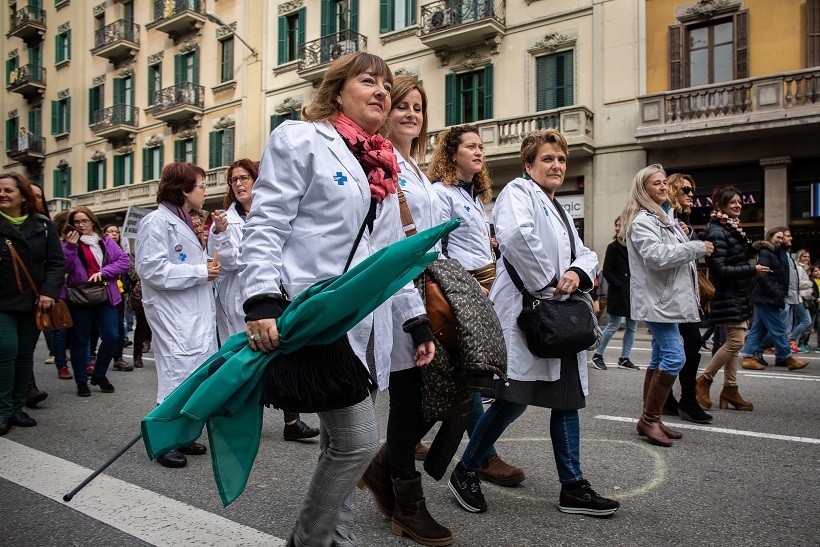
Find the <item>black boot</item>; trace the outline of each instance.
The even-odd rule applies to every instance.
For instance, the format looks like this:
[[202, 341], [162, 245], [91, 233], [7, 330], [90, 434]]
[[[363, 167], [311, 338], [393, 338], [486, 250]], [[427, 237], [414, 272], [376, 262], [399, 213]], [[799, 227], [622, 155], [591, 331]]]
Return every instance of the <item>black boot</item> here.
[[430, 546], [443, 546], [450, 545], [453, 540], [451, 531], [436, 521], [428, 512], [423, 494], [420, 474], [416, 473], [416, 478], [409, 480], [392, 479], [395, 497], [395, 504], [391, 522], [391, 527], [394, 534], [401, 536], [406, 534], [418, 543]]
[[713, 417], [704, 411], [698, 403], [697, 400], [689, 400], [682, 398], [681, 399], [678, 404], [678, 415], [684, 420], [703, 424], [712, 422]]
[[33, 373], [32, 374], [28, 382], [27, 398], [25, 406], [29, 408], [33, 408], [48, 397], [48, 393], [40, 390], [37, 387]]
[[662, 411], [662, 415], [674, 416], [678, 416], [678, 402], [675, 398], [672, 391], [670, 390], [669, 394], [664, 403]]

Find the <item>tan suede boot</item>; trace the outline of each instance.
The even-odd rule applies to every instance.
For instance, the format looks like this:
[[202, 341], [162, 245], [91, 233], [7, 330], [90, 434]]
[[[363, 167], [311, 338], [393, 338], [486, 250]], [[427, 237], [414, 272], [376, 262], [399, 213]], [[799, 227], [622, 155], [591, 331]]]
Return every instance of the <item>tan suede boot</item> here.
[[741, 366], [745, 369], [754, 370], [764, 370], [767, 368], [757, 361], [756, 357], [743, 357]]
[[728, 409], [730, 404], [738, 410], [745, 411], [753, 411], [753, 404], [743, 399], [739, 393], [738, 386], [724, 386], [720, 394], [719, 405], [721, 409]]
[[705, 374], [701, 374], [696, 380], [696, 398], [698, 402], [703, 408], [708, 409], [712, 408], [712, 402], [710, 396], [710, 388], [714, 379], [705, 376]]

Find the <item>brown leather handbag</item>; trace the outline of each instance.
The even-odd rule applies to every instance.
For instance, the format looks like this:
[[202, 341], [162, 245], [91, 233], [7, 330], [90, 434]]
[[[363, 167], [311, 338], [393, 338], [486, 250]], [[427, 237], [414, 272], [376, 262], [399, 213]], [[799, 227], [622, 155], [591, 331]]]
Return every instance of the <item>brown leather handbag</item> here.
[[[62, 300], [56, 299], [53, 306], [49, 309], [45, 310], [38, 307], [35, 308], [35, 321], [37, 329], [44, 331], [73, 327], [73, 320], [67, 306]], [[40, 295], [32, 278], [28, 270], [10, 240], [6, 239], [5, 241], [12, 257], [13, 267], [19, 292], [23, 295], [24, 291], [20, 275], [21, 268], [32, 289], [37, 301]]]
[[700, 300], [701, 306], [706, 306], [715, 295], [716, 290], [713, 284], [704, 272], [699, 269], [697, 271], [697, 276]]

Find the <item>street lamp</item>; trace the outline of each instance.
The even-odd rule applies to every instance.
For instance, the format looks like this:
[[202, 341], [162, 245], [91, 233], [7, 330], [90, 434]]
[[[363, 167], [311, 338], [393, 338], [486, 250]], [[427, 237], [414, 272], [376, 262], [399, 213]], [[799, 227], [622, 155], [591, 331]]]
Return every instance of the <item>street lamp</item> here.
[[[207, 19], [212, 22], [222, 27], [226, 27], [231, 28], [228, 24], [216, 14], [210, 11], [206, 11], [205, 14]], [[255, 60], [258, 60], [258, 52], [240, 36], [234, 31], [233, 35], [243, 44], [251, 51], [251, 53]]]

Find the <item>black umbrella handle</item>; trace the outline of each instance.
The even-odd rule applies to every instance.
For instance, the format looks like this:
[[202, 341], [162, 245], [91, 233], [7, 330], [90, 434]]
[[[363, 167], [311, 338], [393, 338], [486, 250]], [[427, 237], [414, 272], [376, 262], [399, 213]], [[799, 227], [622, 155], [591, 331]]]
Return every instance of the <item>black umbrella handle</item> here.
[[118, 459], [142, 438], [142, 433], [140, 433], [131, 440], [107, 461], [100, 466], [88, 477], [70, 492], [63, 496], [63, 500], [67, 502], [71, 501], [74, 496], [100, 474]]

